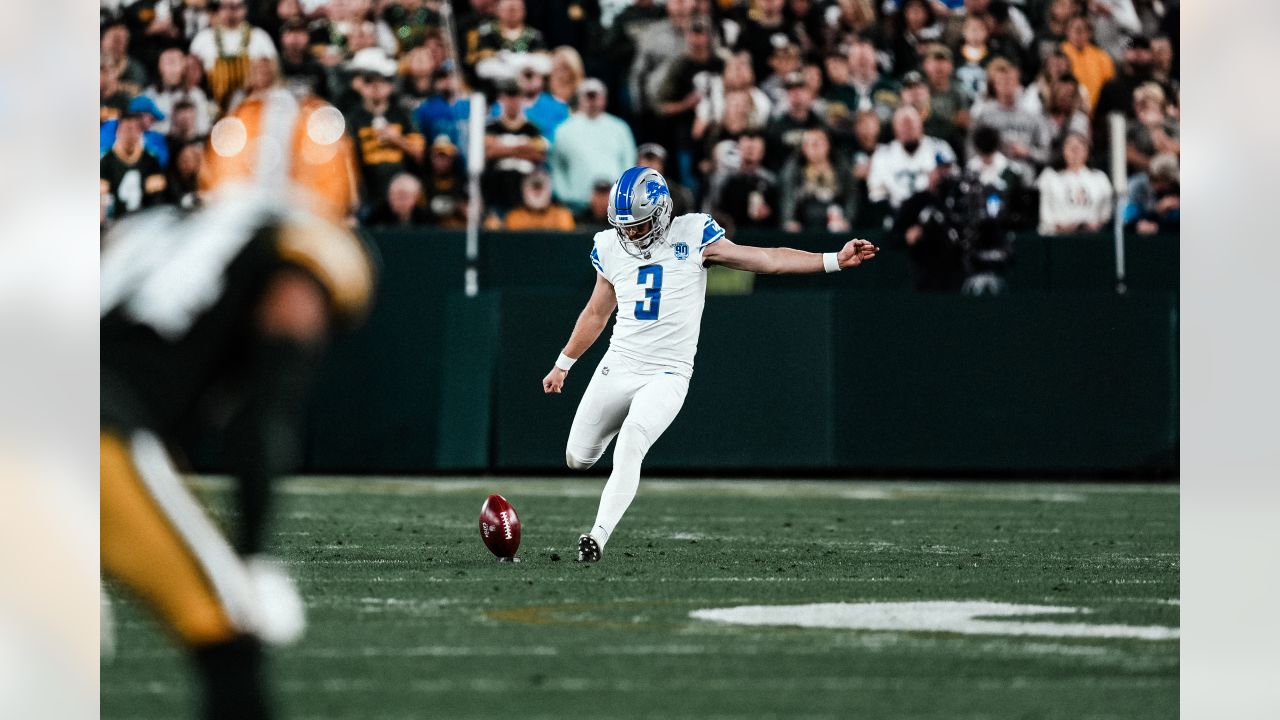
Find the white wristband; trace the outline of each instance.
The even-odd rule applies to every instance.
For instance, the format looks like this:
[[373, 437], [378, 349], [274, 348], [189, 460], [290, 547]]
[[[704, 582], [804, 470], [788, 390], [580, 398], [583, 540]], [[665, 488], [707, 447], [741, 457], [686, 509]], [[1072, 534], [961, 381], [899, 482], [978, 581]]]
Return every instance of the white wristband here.
[[837, 253], [833, 252], [823, 253], [823, 265], [826, 273], [831, 273], [841, 271]]
[[566, 355], [562, 352], [557, 359], [555, 363], [556, 367], [567, 372], [571, 369], [572, 365], [576, 362], [577, 358], [572, 358]]

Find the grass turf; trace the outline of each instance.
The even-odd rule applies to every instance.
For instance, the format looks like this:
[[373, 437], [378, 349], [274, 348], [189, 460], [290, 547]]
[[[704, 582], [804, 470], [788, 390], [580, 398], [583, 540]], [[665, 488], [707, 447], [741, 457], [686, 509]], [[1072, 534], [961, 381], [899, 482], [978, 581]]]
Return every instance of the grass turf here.
[[[985, 600], [1088, 608], [1092, 613], [1064, 621], [1178, 627], [1178, 489], [1171, 485], [807, 482], [645, 482], [597, 567], [573, 563], [577, 536], [592, 523], [602, 477], [575, 480], [459, 480], [295, 479], [282, 488], [272, 541], [307, 597], [310, 630], [301, 644], [274, 653], [269, 672], [284, 716], [314, 718], [998, 718], [1039, 719], [1170, 718], [1178, 714], [1178, 642], [737, 626], [690, 619], [691, 610], [753, 604], [934, 600]], [[115, 592], [117, 655], [101, 667], [103, 718], [193, 717], [196, 690], [181, 655], [141, 610]], [[497, 563], [478, 540], [477, 513], [488, 492], [501, 492], [517, 507], [524, 525], [520, 564]], [[215, 508], [227, 498], [223, 483], [199, 484]]]

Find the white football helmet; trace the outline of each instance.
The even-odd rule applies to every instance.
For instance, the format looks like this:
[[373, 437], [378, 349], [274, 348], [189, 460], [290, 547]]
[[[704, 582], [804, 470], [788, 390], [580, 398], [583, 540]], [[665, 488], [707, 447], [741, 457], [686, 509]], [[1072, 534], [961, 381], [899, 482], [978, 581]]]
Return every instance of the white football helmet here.
[[607, 214], [608, 221], [616, 230], [623, 249], [634, 257], [645, 257], [652, 247], [665, 241], [666, 234], [671, 224], [673, 205], [669, 188], [661, 174], [650, 168], [638, 166], [626, 170], [612, 188]]

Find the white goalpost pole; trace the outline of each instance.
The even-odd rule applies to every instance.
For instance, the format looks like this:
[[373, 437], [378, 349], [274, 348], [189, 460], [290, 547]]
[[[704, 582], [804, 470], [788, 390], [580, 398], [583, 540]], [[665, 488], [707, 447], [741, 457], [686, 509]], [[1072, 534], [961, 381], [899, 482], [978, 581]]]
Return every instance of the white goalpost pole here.
[[[484, 166], [484, 127], [487, 111], [487, 104], [483, 94], [477, 92], [470, 95], [470, 112], [461, 136], [467, 152], [468, 196], [465, 250], [466, 266], [464, 273], [464, 287], [467, 298], [477, 296], [479, 289], [478, 263], [479, 253], [479, 234], [483, 204], [480, 191], [480, 181]], [[452, 64], [455, 92], [462, 92], [461, 57], [455, 42], [454, 14], [451, 0], [445, 0], [441, 8], [445, 29], [445, 40]]]
[[1113, 228], [1115, 255], [1116, 293], [1123, 294], [1127, 293], [1125, 245], [1123, 211], [1127, 199], [1128, 191], [1126, 148], [1126, 120], [1123, 114], [1114, 111], [1108, 117], [1110, 141], [1110, 165], [1114, 194]]
[[484, 95], [477, 92], [470, 96], [470, 114], [467, 127], [468, 165], [468, 195], [466, 241], [466, 260], [467, 264], [464, 278], [465, 292], [468, 297], [474, 297], [479, 291], [478, 267], [479, 247], [479, 234], [482, 210], [481, 185], [481, 177], [484, 167], [484, 129], [487, 106]]

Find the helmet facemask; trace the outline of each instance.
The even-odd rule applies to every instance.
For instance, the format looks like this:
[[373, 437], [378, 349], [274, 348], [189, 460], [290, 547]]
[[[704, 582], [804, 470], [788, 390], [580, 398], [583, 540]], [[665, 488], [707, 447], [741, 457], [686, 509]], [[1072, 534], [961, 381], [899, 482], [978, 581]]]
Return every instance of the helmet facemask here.
[[633, 257], [644, 257], [664, 241], [667, 227], [667, 213], [660, 209], [651, 216], [639, 221], [628, 223], [614, 223], [615, 231], [624, 250]]

